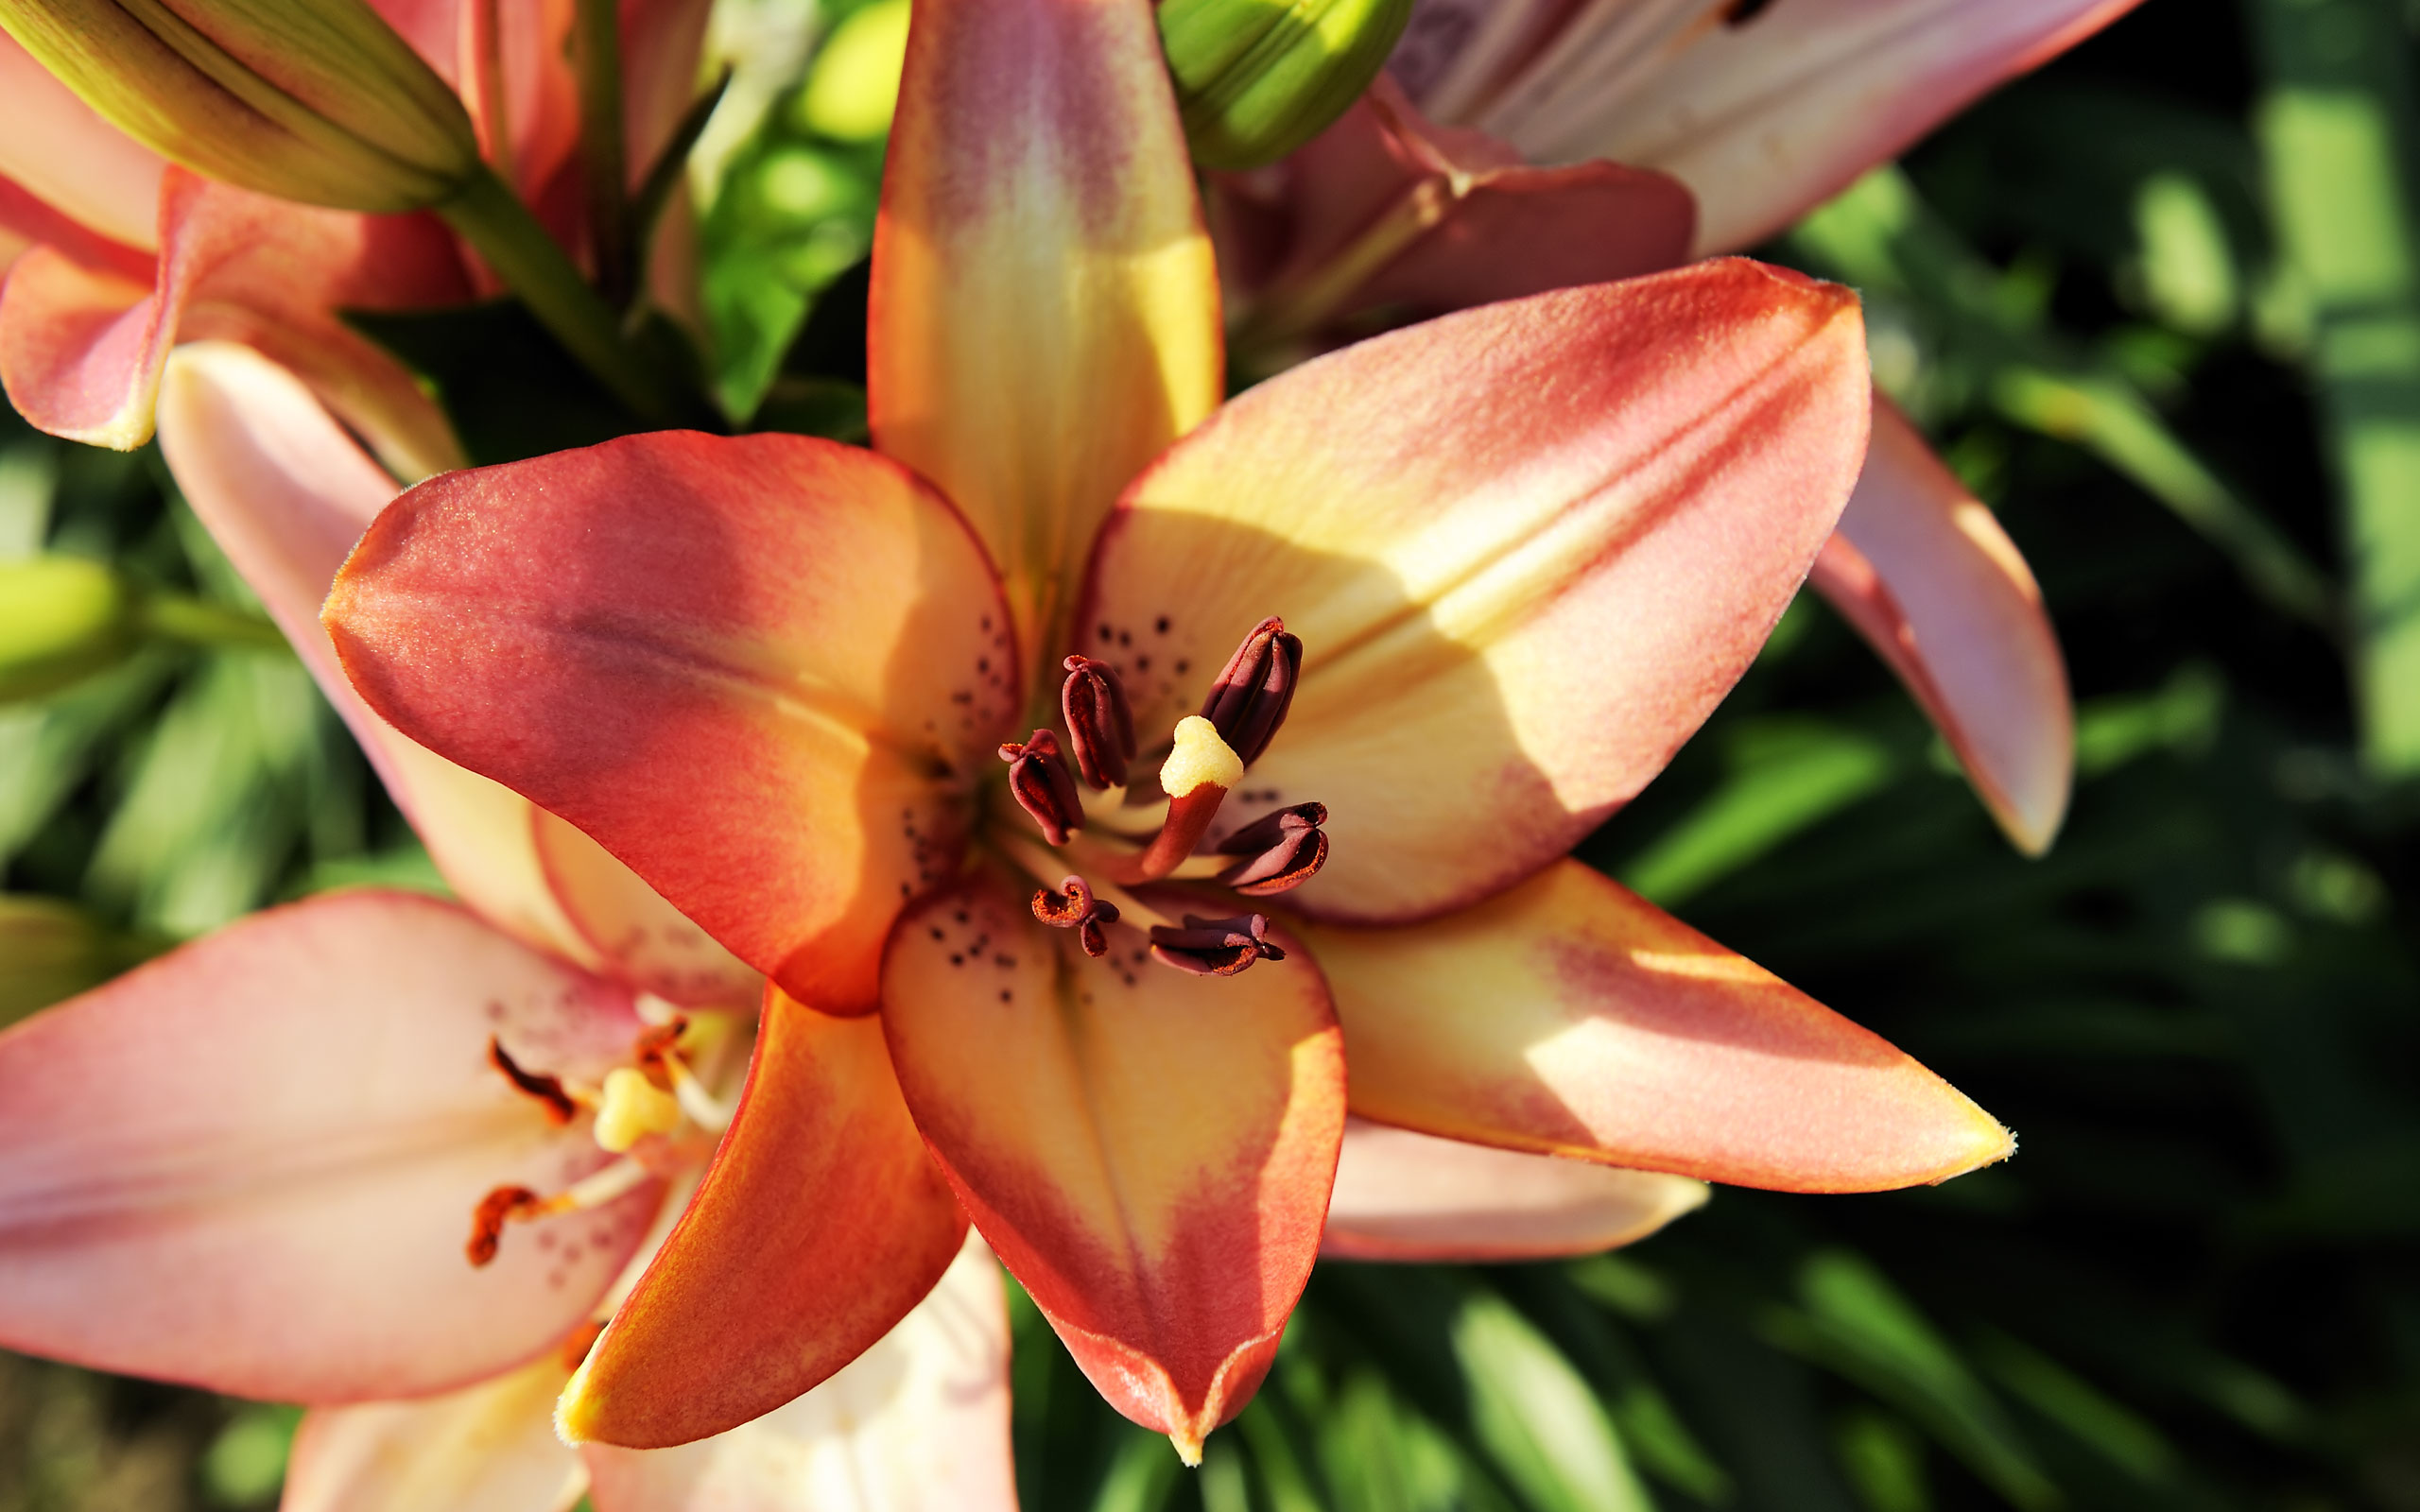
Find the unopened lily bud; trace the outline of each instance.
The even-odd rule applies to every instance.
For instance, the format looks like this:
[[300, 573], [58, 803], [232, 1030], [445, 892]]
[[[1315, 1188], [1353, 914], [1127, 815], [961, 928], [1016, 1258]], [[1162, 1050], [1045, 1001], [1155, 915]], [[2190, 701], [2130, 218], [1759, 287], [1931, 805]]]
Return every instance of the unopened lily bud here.
[[1262, 166], [1291, 152], [1337, 120], [1372, 83], [1400, 37], [1410, 13], [1412, 0], [1163, 0], [1157, 10], [1158, 24], [1193, 159], [1206, 168], [1237, 171]]
[[71, 684], [120, 662], [142, 642], [140, 596], [123, 579], [100, 563], [67, 556], [51, 556], [0, 564], [0, 701], [36, 696]]
[[0, 0], [0, 26], [101, 114], [147, 146], [204, 175], [285, 199], [364, 212], [399, 212], [437, 204], [453, 197], [481, 166], [475, 133], [456, 94], [364, 0]]

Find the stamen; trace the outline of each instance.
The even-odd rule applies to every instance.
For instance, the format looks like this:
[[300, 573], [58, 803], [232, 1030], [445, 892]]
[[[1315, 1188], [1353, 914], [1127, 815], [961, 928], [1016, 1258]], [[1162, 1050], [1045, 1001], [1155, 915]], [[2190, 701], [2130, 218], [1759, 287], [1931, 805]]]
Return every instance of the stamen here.
[[666, 1057], [662, 1064], [672, 1084], [672, 1091], [683, 1112], [702, 1130], [718, 1135], [727, 1129], [735, 1113], [736, 1102], [717, 1099], [681, 1057]]
[[1280, 617], [1262, 620], [1247, 636], [1216, 679], [1200, 711], [1247, 765], [1258, 759], [1285, 719], [1299, 678], [1303, 653], [1301, 639], [1287, 632]]
[[1034, 818], [1047, 842], [1053, 846], [1065, 845], [1070, 833], [1082, 828], [1084, 812], [1054, 731], [1039, 728], [1026, 743], [1006, 743], [997, 747], [1001, 759], [1011, 765], [1010, 791], [1019, 804]]
[[1323, 804], [1314, 801], [1273, 811], [1224, 838], [1216, 849], [1223, 854], [1243, 855], [1248, 859], [1219, 874], [1218, 881], [1247, 897], [1265, 897], [1287, 891], [1309, 880], [1324, 865], [1330, 843], [1322, 827], [1328, 814]]
[[1080, 946], [1088, 957], [1098, 958], [1106, 954], [1108, 947], [1103, 926], [1115, 922], [1120, 915], [1115, 905], [1096, 897], [1082, 877], [1071, 874], [1063, 879], [1058, 890], [1037, 889], [1029, 904], [1035, 919], [1054, 928], [1076, 928]]
[[656, 1087], [644, 1071], [631, 1067], [616, 1067], [606, 1074], [593, 1133], [598, 1145], [610, 1152], [621, 1155], [649, 1134], [668, 1134], [679, 1126], [683, 1113], [677, 1096]]
[[1137, 882], [1165, 878], [1188, 857], [1209, 829], [1227, 793], [1242, 780], [1244, 764], [1205, 717], [1185, 716], [1175, 727], [1173, 750], [1161, 769], [1160, 782], [1169, 799], [1168, 814], [1160, 831], [1121, 881]]
[[536, 1192], [521, 1186], [503, 1186], [490, 1191], [475, 1208], [472, 1233], [465, 1246], [466, 1257], [474, 1267], [483, 1267], [493, 1262], [499, 1248], [502, 1228], [508, 1220], [534, 1215], [544, 1204]]
[[1158, 926], [1150, 931], [1151, 956], [1164, 965], [1196, 975], [1227, 976], [1238, 973], [1261, 960], [1284, 961], [1284, 952], [1267, 941], [1268, 919], [1257, 913], [1225, 919], [1209, 919], [1186, 914], [1183, 927]]
[[1065, 657], [1063, 666], [1068, 675], [1063, 686], [1062, 703], [1075, 760], [1085, 782], [1096, 790], [1125, 785], [1128, 766], [1136, 749], [1130, 706], [1115, 670], [1107, 664], [1079, 654]]
[[551, 1075], [528, 1072], [520, 1066], [502, 1046], [500, 1039], [491, 1038], [490, 1061], [521, 1091], [544, 1105], [551, 1120], [558, 1125], [567, 1125], [576, 1114], [577, 1106], [559, 1079]]

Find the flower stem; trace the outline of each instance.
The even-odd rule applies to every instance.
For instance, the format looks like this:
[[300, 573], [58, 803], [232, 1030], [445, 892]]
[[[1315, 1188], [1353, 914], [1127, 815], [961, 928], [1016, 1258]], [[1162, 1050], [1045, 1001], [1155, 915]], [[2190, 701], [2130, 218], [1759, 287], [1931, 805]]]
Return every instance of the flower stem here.
[[255, 613], [185, 595], [155, 591], [144, 596], [141, 609], [143, 627], [158, 636], [186, 644], [209, 647], [245, 647], [285, 649], [288, 644], [277, 627]]
[[492, 170], [484, 168], [438, 211], [563, 345], [641, 418], [667, 423], [693, 406], [685, 404], [660, 367], [648, 364], [623, 339], [617, 317], [521, 201]]
[[590, 235], [597, 271], [597, 284], [607, 302], [616, 308], [626, 306], [632, 293], [631, 232], [624, 148], [624, 97], [617, 0], [579, 0], [572, 45], [579, 95], [580, 148]]

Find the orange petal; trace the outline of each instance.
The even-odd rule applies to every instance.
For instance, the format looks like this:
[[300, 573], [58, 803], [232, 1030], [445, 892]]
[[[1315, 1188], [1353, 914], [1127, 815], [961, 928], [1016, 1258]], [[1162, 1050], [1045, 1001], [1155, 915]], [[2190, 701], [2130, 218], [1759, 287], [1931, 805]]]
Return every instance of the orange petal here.
[[1383, 75], [1367, 94], [1334, 126], [1269, 174], [1219, 176], [1221, 271], [1253, 292], [1243, 319], [1264, 337], [1383, 307], [1424, 315], [1662, 270], [1686, 261], [1695, 221], [1694, 202], [1686, 188], [1666, 175], [1599, 161], [1565, 168], [1530, 168], [1506, 147], [1476, 133], [1441, 129], [1425, 120]]
[[0, 175], [92, 233], [144, 252], [158, 248], [158, 199], [165, 162], [107, 122], [6, 34], [0, 32], [0, 99], [6, 100], [6, 129], [0, 129]]
[[1016, 1505], [1010, 1440], [1009, 1327], [999, 1265], [972, 1234], [930, 1295], [858, 1359], [796, 1400], [716, 1437], [668, 1450], [632, 1451], [590, 1444], [581, 1450], [592, 1469], [591, 1499], [597, 1512], [1013, 1512]]
[[1322, 1245], [1322, 1256], [1347, 1260], [1483, 1263], [1593, 1253], [1640, 1240], [1705, 1203], [1706, 1186], [1690, 1178], [1547, 1156], [1530, 1155], [1357, 1120], [1348, 1120]]
[[1198, 1462], [1203, 1435], [1239, 1411], [1260, 1381], [1315, 1257], [1343, 1120], [1343, 1060], [1323, 982], [1301, 954], [1228, 978], [1191, 977], [1149, 962], [1140, 933], [1117, 926], [1108, 958], [1085, 960], [1068, 934], [1044, 930], [1005, 885], [983, 877], [924, 902], [902, 918], [885, 962], [883, 1022], [915, 1121], [980, 1230], [1033, 1297], [1105, 1399], [1133, 1420], [1169, 1435], [1188, 1462]]
[[1240, 636], [1265, 615], [1280, 615], [1305, 645], [1301, 682], [1288, 720], [1229, 803], [1232, 823], [1301, 800], [1328, 804], [1329, 863], [1288, 902], [1322, 918], [1389, 923], [1454, 908], [1518, 880], [1562, 853], [1652, 777], [1741, 674], [1797, 588], [1849, 494], [1864, 446], [1871, 395], [1858, 306], [1848, 290], [1737, 260], [1472, 310], [1352, 346], [1248, 390], [1139, 479], [1104, 528], [1086, 587], [1080, 649], [1118, 667], [1146, 742], [1192, 711]]
[[374, 709], [431, 749], [510, 786], [587, 832], [714, 936], [800, 998], [835, 1012], [872, 1008], [882, 939], [902, 902], [954, 866], [973, 782], [989, 771], [1020, 694], [1016, 653], [995, 577], [962, 523], [930, 489], [873, 454], [804, 438], [662, 433], [432, 480], [402, 497], [373, 524], [335, 585], [324, 616], [354, 683]]
[[932, 1289], [961, 1247], [966, 1221], [925, 1152], [900, 1097], [880, 1027], [867, 1019], [836, 1019], [769, 992], [752, 1065], [735, 1122], [691, 1204], [563, 1395], [556, 1420], [567, 1439], [649, 1450], [719, 1435], [790, 1401], [833, 1375], [885, 1335]]
[[888, 158], [873, 261], [868, 388], [874, 444], [933, 480], [965, 513], [1001, 567], [1027, 646], [1063, 610], [1094, 526], [1137, 470], [1218, 404], [1223, 374], [1216, 273], [1149, 0], [918, 0]]
[[396, 468], [416, 476], [458, 462], [458, 452], [441, 414], [397, 362], [341, 323], [338, 308], [395, 309], [459, 301], [468, 291], [450, 236], [428, 215], [374, 216], [293, 205], [174, 169], [166, 175], [158, 211], [162, 245], [156, 284], [147, 292], [119, 270], [84, 266], [61, 250], [37, 247], [18, 259], [0, 296], [0, 383], [26, 420], [56, 436], [124, 450], [149, 439], [162, 365], [177, 340], [217, 336], [250, 343], [302, 376]]
[[253, 916], [0, 1035], [0, 1346], [113, 1369], [273, 1400], [338, 1403], [451, 1390], [544, 1353], [588, 1313], [637, 1247], [662, 1194], [653, 1181], [600, 1209], [514, 1226], [493, 1263], [475, 1270], [462, 1256], [474, 1207], [500, 1185], [554, 1192], [608, 1160], [583, 1126], [560, 1127], [488, 1061], [492, 1036], [524, 1067], [594, 1082], [643, 1029], [626, 992], [527, 950], [449, 903], [409, 894], [333, 893]]
[[2073, 772], [2073, 715], [2063, 658], [2030, 569], [1996, 519], [1938, 460], [1905, 416], [1878, 394], [1865, 469], [1834, 536], [1818, 558], [1810, 580], [1893, 666], [1958, 755], [1983, 800], [2018, 850], [2036, 856], [2048, 849], [2066, 813]]
[[1479, 906], [1411, 929], [1303, 929], [1330, 977], [1353, 1070], [1352, 1107], [1361, 1116], [1449, 1138], [1737, 1184], [1803, 1192], [1872, 1191], [1943, 1180], [2011, 1154], [2013, 1138], [1974, 1104], [1909, 1057], [1579, 863], [1567, 862]]
[[683, 1004], [755, 1003], [762, 981], [587, 840], [517, 794], [416, 746], [366, 706], [346, 680], [318, 614], [330, 583], [365, 527], [393, 496], [396, 488], [293, 375], [247, 347], [206, 341], [180, 348], [164, 373], [159, 409], [162, 451], [193, 509], [270, 612], [354, 732], [457, 894], [490, 921], [529, 944]]
[[1774, 233], [1875, 164], [1890, 160], [1990, 87], [2071, 46], [2134, 7], [2133, 0], [1788, 0], [1731, 21], [1728, 0], [1693, 0], [1642, 18], [1634, 6], [1590, 6], [1558, 29], [1550, 43], [1483, 97], [1430, 98], [1430, 106], [1508, 140], [1532, 160], [1547, 163], [1606, 158], [1673, 174], [1699, 197], [1698, 253], [1747, 248]]
[[549, 1410], [571, 1368], [552, 1352], [527, 1366], [460, 1390], [430, 1398], [317, 1409], [306, 1415], [294, 1441], [278, 1512], [542, 1512], [570, 1503], [585, 1478], [578, 1453], [557, 1439]]

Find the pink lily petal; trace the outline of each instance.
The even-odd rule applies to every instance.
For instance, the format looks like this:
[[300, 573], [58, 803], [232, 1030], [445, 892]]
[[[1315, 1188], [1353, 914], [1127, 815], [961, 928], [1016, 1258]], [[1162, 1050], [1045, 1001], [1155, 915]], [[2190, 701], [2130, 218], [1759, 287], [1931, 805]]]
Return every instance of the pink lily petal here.
[[1703, 1205], [1709, 1194], [1703, 1183], [1685, 1177], [1517, 1152], [1356, 1120], [1348, 1121], [1321, 1253], [1323, 1258], [1428, 1263], [1494, 1263], [1593, 1253], [1634, 1242]]
[[338, 578], [324, 614], [351, 677], [371, 704], [433, 749], [507, 783], [590, 833], [743, 958], [827, 1012], [872, 1008], [882, 942], [904, 902], [939, 879], [972, 816], [964, 784], [991, 768], [1020, 696], [1018, 659], [996, 576], [960, 517], [905, 469], [867, 452], [798, 437], [713, 438], [674, 431], [438, 478], [410, 491], [381, 515]]
[[2138, 0], [1778, 0], [1733, 21], [1729, 0], [1666, 0], [1646, 6], [1594, 6], [1562, 26], [1547, 47], [1482, 98], [1471, 98], [1451, 115], [1506, 140], [1533, 162], [1569, 162], [1599, 157], [1673, 174], [1699, 198], [1698, 254], [1751, 247], [1910, 145], [1988, 89], [2072, 45], [2130, 9]]
[[15, 405], [38, 427], [69, 438], [128, 450], [148, 438], [162, 366], [176, 341], [216, 335], [251, 344], [304, 377], [355, 428], [372, 437], [391, 465], [418, 473], [454, 463], [458, 457], [443, 418], [403, 368], [337, 319], [338, 306], [390, 309], [457, 301], [468, 293], [451, 238], [431, 216], [367, 216], [295, 205], [201, 179], [180, 168], [168, 172], [161, 193], [159, 281], [148, 294], [121, 276], [86, 269], [62, 253], [37, 248], [18, 259], [0, 296], [0, 379]]
[[1219, 182], [1222, 272], [1254, 294], [1248, 319], [1256, 327], [1304, 328], [1387, 306], [1422, 316], [1668, 268], [1686, 260], [1696, 216], [1688, 190], [1663, 174], [1599, 162], [1564, 168], [1532, 168], [1486, 137], [1432, 126], [1383, 75], [1359, 104], [1270, 175], [1223, 176]]
[[1295, 369], [1236, 398], [1135, 482], [1102, 530], [1085, 588], [1076, 648], [1113, 663], [1126, 682], [1138, 738], [1151, 742], [1194, 711], [1237, 640], [1265, 615], [1280, 615], [1305, 646], [1300, 683], [1288, 721], [1228, 802], [1233, 823], [1306, 799], [1328, 804], [1329, 861], [1288, 904], [1337, 921], [1399, 922], [1472, 902], [1557, 859], [1658, 771], [1748, 665], [1839, 517], [1862, 455], [1871, 399], [1858, 309], [1848, 290], [1733, 260], [1471, 310], [1360, 343]]
[[1996, 519], [1939, 461], [1903, 414], [1877, 394], [1866, 466], [1836, 533], [1815, 563], [1810, 581], [1890, 662], [1958, 755], [1979, 793], [2017, 849], [2031, 856], [2046, 851], [2066, 813], [2073, 771], [2073, 716], [2063, 658], [2031, 573]]
[[1225, 979], [1188, 975], [1151, 963], [1138, 930], [1115, 926], [1111, 958], [1092, 962], [1076, 954], [1073, 936], [1036, 930], [1023, 891], [985, 875], [931, 896], [901, 917], [884, 963], [882, 1022], [914, 1122], [976, 1224], [1035, 1300], [1103, 1397], [1133, 1420], [1169, 1435], [1187, 1463], [1198, 1463], [1204, 1435], [1243, 1408], [1263, 1377], [1314, 1260], [1345, 1109], [1341, 1048], [1317, 965], [1294, 954]]
[[1009, 1331], [998, 1263], [972, 1234], [930, 1295], [867, 1351], [805, 1395], [727, 1433], [685, 1446], [655, 1452], [585, 1445], [596, 1512], [1014, 1512], [1016, 1503], [1010, 1447]]
[[93, 234], [144, 252], [159, 247], [158, 207], [164, 162], [108, 123], [6, 35], [0, 32], [0, 179], [9, 180]]
[[769, 992], [750, 1074], [734, 1122], [700, 1188], [560, 1400], [556, 1422], [568, 1440], [659, 1450], [723, 1435], [826, 1383], [917, 1308], [963, 1247], [967, 1222], [925, 1148], [901, 1096], [880, 1026], [869, 1018], [841, 1019], [821, 1013]]
[[568, 1512], [587, 1478], [579, 1454], [556, 1437], [550, 1418], [554, 1398], [570, 1372], [557, 1350], [522, 1368], [454, 1392], [427, 1398], [315, 1409], [306, 1415], [294, 1441], [279, 1512]]
[[1355, 930], [1299, 925], [1333, 983], [1350, 1066], [1352, 1109], [1362, 1117], [1452, 1139], [1737, 1184], [1806, 1192], [1872, 1191], [1942, 1180], [2008, 1156], [2014, 1142], [1989, 1115], [1910, 1057], [1579, 863], [1566, 861], [1474, 908], [1407, 929]]
[[1217, 273], [1149, 0], [919, 0], [884, 175], [871, 299], [868, 400], [875, 448], [929, 478], [967, 518], [999, 569], [1028, 648], [1053, 635], [1092, 529], [1138, 469], [1218, 405], [1222, 370]]
[[607, 1160], [583, 1129], [562, 1127], [488, 1061], [492, 1036], [525, 1067], [594, 1079], [643, 1029], [626, 993], [523, 948], [453, 905], [410, 894], [331, 894], [251, 917], [0, 1035], [0, 1342], [9, 1348], [270, 1400], [339, 1402], [449, 1390], [540, 1355], [583, 1317], [635, 1249], [660, 1195], [652, 1180], [596, 1211], [514, 1227], [493, 1265], [474, 1270], [462, 1252], [475, 1205], [498, 1185], [557, 1191]]
[[762, 988], [759, 979], [584, 837], [503, 786], [448, 763], [406, 738], [366, 706], [344, 677], [317, 613], [331, 582], [362, 531], [394, 495], [395, 487], [294, 376], [247, 347], [196, 342], [176, 352], [164, 377], [159, 410], [163, 452], [194, 510], [265, 603], [369, 755], [457, 894], [493, 923], [532, 945], [682, 1004], [753, 1004]]
[[0, 255], [0, 276], [24, 249], [45, 243], [76, 265], [94, 271], [112, 292], [104, 298], [109, 308], [127, 299], [139, 299], [155, 276], [156, 261], [152, 255], [93, 232], [14, 181], [0, 177], [0, 238], [5, 238], [8, 250]]

